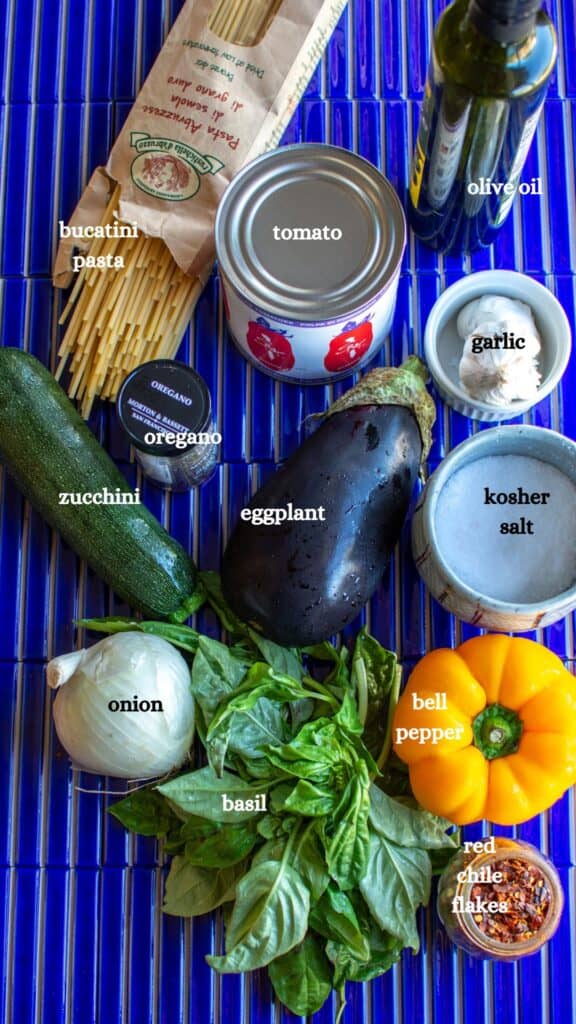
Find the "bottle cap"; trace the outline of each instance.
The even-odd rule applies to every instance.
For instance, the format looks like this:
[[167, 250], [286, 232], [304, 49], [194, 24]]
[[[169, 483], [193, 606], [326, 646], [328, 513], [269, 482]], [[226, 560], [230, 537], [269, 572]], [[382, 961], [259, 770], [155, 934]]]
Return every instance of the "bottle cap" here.
[[[137, 367], [123, 382], [117, 400], [117, 410], [120, 421], [134, 446], [142, 451], [159, 456], [171, 456], [180, 455], [194, 445], [193, 441], [175, 449], [174, 444], [164, 440], [165, 435], [186, 435], [205, 431], [211, 417], [211, 403], [210, 394], [204, 380], [189, 366], [173, 360], [155, 360]], [[153, 443], [144, 439], [151, 434], [157, 435]]]
[[533, 28], [538, 13], [542, 6], [542, 0], [471, 0], [468, 13], [471, 20], [477, 29], [497, 42], [508, 43], [521, 41], [529, 36]]

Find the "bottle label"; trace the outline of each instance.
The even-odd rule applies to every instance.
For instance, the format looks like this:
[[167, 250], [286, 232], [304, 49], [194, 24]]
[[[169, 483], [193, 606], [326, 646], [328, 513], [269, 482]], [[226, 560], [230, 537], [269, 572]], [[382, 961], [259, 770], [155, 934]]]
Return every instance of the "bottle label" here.
[[427, 190], [428, 201], [433, 208], [440, 209], [444, 204], [451, 190], [456, 178], [466, 134], [470, 112], [470, 105], [466, 108], [462, 116], [453, 124], [446, 119], [443, 102], [437, 124], [433, 148], [431, 156]]
[[425, 164], [425, 153], [419, 138], [417, 138], [411, 169], [409, 189], [409, 194], [413, 205], [417, 207], [422, 185], [423, 176]]
[[426, 153], [430, 131], [434, 104], [429, 80], [426, 81], [424, 100], [420, 116], [420, 123], [410, 173], [409, 196], [414, 207], [418, 207], [426, 161]]

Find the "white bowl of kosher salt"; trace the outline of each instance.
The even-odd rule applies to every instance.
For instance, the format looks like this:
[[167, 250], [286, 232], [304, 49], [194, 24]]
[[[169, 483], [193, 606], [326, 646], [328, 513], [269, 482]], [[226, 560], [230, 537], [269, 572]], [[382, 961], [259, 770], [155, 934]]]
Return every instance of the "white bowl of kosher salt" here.
[[576, 444], [559, 433], [532, 425], [498, 427], [481, 432], [456, 447], [431, 476], [420, 498], [413, 517], [412, 538], [414, 561], [427, 587], [439, 603], [458, 618], [479, 627], [510, 632], [523, 632], [552, 624], [576, 608]]
[[571, 349], [571, 329], [564, 310], [551, 291], [527, 275], [508, 270], [487, 270], [465, 276], [446, 289], [433, 306], [426, 323], [424, 339], [425, 358], [439, 394], [448, 405], [469, 418], [492, 422], [501, 422], [523, 414], [552, 392], [559, 383], [567, 365]]

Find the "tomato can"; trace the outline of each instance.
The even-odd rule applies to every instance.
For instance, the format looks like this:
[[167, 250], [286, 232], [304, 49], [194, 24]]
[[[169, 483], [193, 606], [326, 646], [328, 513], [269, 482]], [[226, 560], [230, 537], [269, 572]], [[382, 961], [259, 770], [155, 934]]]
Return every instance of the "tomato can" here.
[[227, 188], [217, 212], [215, 238], [225, 310], [230, 332], [245, 357], [263, 372], [282, 380], [323, 384], [360, 369], [375, 356], [389, 333], [395, 308], [401, 262], [406, 242], [406, 222], [400, 201], [390, 182], [369, 162], [348, 150], [327, 145], [297, 144], [266, 153], [243, 168]]

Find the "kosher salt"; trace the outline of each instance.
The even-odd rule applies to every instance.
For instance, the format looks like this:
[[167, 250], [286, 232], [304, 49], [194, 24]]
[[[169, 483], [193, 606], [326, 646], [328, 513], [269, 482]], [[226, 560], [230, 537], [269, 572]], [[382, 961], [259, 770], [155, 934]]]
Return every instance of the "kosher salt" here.
[[438, 550], [450, 570], [465, 584], [485, 597], [517, 604], [528, 604], [549, 600], [570, 588], [576, 580], [576, 485], [562, 472], [548, 463], [528, 456], [500, 455], [484, 457], [464, 466], [449, 479], [438, 497], [435, 520]]

